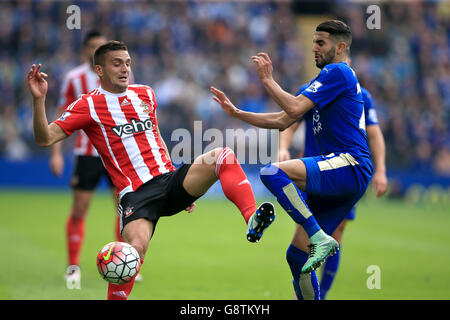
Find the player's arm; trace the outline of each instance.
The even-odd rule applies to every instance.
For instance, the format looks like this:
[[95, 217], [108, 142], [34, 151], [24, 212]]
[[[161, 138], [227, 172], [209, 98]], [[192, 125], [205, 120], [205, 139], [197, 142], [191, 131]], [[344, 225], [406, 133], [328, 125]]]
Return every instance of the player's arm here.
[[283, 90], [273, 78], [272, 75], [273, 69], [272, 62], [266, 53], [258, 53], [258, 55], [252, 57], [252, 61], [256, 64], [258, 71], [258, 75], [265, 88], [271, 97], [291, 118], [298, 119], [302, 117], [307, 112], [314, 107], [315, 103], [305, 96], [301, 94], [297, 96], [294, 96]]
[[214, 95], [213, 100], [220, 104], [226, 113], [231, 117], [242, 120], [254, 126], [267, 129], [276, 129], [283, 130], [287, 128], [297, 120], [292, 118], [284, 111], [276, 113], [258, 113], [248, 112], [238, 109], [228, 98], [223, 92], [211, 86], [211, 91]]
[[57, 125], [53, 123], [49, 124], [47, 118], [45, 110], [45, 99], [48, 88], [48, 84], [46, 80], [47, 74], [40, 72], [41, 66], [40, 63], [37, 67], [33, 64], [27, 75], [28, 86], [33, 98], [33, 125], [35, 141], [40, 146], [49, 146], [69, 136]]
[[375, 167], [375, 172], [372, 179], [374, 189], [377, 197], [381, 196], [386, 192], [387, 188], [387, 182], [385, 160], [385, 143], [383, 135], [379, 125], [375, 124], [366, 127], [367, 134], [369, 146], [372, 156]]
[[[62, 85], [60, 96], [60, 107], [58, 107], [55, 114], [54, 121], [60, 118], [64, 112], [67, 106], [68, 106], [76, 100], [73, 83], [72, 84], [71, 78], [66, 75]], [[56, 143], [51, 146], [50, 161], [50, 169], [53, 174], [58, 177], [62, 175], [64, 168], [64, 159], [62, 149], [62, 141]]]
[[299, 127], [301, 123], [297, 121], [285, 130], [280, 133], [279, 144], [278, 162], [279, 161], [283, 161], [290, 160], [290, 154], [289, 149], [292, 143], [293, 137], [296, 131]]
[[[64, 167], [64, 158], [62, 152], [62, 141], [58, 141], [60, 142], [57, 142], [51, 146], [50, 163], [50, 168], [52, 172], [55, 176], [59, 177], [62, 175]], [[60, 118], [64, 112], [63, 108], [58, 108], [55, 116], [55, 120]]]

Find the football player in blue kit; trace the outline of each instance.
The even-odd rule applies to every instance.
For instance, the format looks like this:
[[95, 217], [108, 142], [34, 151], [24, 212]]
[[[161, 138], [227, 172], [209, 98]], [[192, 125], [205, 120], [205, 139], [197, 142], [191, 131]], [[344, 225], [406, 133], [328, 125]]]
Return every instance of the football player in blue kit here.
[[[364, 104], [365, 123], [369, 146], [375, 168], [375, 172], [372, 179], [373, 188], [377, 197], [381, 197], [387, 190], [387, 182], [385, 160], [385, 144], [383, 135], [378, 123], [378, 119], [372, 98], [370, 94], [365, 88], [361, 87]], [[320, 151], [315, 139], [312, 125], [313, 121], [311, 115], [298, 121], [285, 130], [280, 134], [279, 157], [278, 161], [283, 161], [290, 160], [289, 148], [293, 140], [293, 136], [299, 127], [302, 121], [305, 120], [304, 145], [303, 157], [308, 157], [320, 155]], [[327, 258], [322, 271], [322, 275], [320, 281], [320, 299], [324, 300], [335, 278], [339, 266], [341, 249], [336, 254]], [[342, 249], [341, 241], [346, 224], [348, 220], [354, 220], [356, 207], [355, 205], [331, 236], [340, 243], [340, 248]], [[304, 90], [308, 88], [308, 84], [304, 84], [297, 92], [296, 95], [301, 94]], [[350, 58], [345, 62], [350, 66]]]
[[298, 225], [291, 243], [287, 251], [287, 259], [292, 272], [294, 289], [299, 299], [319, 299], [319, 285], [315, 270], [331, 255], [339, 249], [338, 241], [330, 237], [364, 193], [373, 174], [373, 167], [366, 134], [362, 92], [355, 73], [346, 63], [352, 38], [349, 27], [343, 22], [336, 20], [330, 20], [319, 24], [313, 37], [313, 50], [316, 66], [321, 69], [317, 77], [310, 81], [307, 88], [299, 96], [294, 96], [283, 90], [272, 77], [273, 69], [272, 63], [267, 53], [259, 53], [251, 59], [256, 64], [259, 78], [272, 99], [279, 105], [282, 111], [271, 113], [255, 113], [243, 111], [234, 106], [223, 92], [211, 86], [212, 98], [217, 101], [228, 115], [258, 127], [283, 130], [301, 118], [311, 117], [313, 124], [313, 131], [321, 155], [269, 164], [261, 169], [260, 177], [265, 186], [275, 195], [279, 203]]

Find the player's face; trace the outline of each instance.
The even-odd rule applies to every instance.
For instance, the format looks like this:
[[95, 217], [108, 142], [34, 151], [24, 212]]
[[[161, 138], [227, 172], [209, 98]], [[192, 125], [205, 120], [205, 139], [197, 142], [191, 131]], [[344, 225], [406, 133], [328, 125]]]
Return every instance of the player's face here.
[[322, 68], [328, 64], [332, 63], [334, 59], [336, 54], [336, 50], [334, 42], [330, 38], [328, 32], [318, 31], [320, 32], [315, 32], [313, 39], [313, 50], [316, 65], [318, 68]]
[[95, 37], [90, 39], [87, 43], [83, 49], [83, 55], [84, 53], [86, 59], [91, 63], [91, 66], [93, 66], [93, 57], [96, 49], [107, 42], [106, 38], [102, 36], [98, 37]]
[[131, 68], [131, 59], [129, 55], [128, 51], [122, 50], [118, 50], [114, 51], [110, 51], [106, 53], [104, 67], [102, 65], [101, 84], [104, 89], [113, 93], [118, 93], [122, 92], [126, 90], [129, 84], [129, 80]]

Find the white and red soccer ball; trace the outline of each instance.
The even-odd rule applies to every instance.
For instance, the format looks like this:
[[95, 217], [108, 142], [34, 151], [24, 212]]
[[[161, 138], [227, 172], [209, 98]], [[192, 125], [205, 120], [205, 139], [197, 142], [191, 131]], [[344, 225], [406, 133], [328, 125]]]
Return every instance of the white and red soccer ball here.
[[138, 273], [141, 265], [139, 254], [134, 247], [127, 243], [121, 242], [111, 242], [104, 246], [97, 255], [97, 267], [102, 278], [111, 283], [116, 284], [121, 284], [130, 282], [134, 276]]

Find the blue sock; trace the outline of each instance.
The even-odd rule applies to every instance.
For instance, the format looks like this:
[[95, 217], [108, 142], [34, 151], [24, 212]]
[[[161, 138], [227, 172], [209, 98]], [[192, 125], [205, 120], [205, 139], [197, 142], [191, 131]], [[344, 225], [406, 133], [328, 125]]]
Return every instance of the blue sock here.
[[291, 244], [288, 249], [286, 253], [286, 259], [290, 267], [293, 278], [293, 284], [296, 295], [299, 300], [319, 300], [319, 284], [317, 276], [315, 272], [307, 273], [302, 274], [301, 270], [308, 257], [307, 253], [297, 248]]
[[299, 189], [283, 171], [279, 168], [270, 164], [260, 169], [260, 178], [263, 183], [276, 197], [279, 203], [295, 222], [302, 225], [310, 238], [311, 236], [321, 229], [304, 200]]
[[326, 260], [325, 264], [324, 264], [322, 276], [320, 284], [320, 296], [321, 300], [324, 300], [329, 289], [330, 289], [333, 282], [335, 278], [339, 265], [340, 258], [340, 254], [341, 250], [338, 250], [333, 256], [329, 256]]

